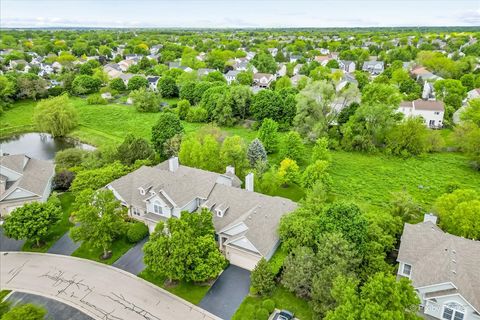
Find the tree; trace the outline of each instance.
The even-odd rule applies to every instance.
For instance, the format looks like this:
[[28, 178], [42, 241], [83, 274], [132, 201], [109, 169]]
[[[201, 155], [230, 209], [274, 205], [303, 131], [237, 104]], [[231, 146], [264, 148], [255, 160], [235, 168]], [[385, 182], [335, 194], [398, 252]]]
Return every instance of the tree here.
[[239, 73], [238, 72], [236, 79], [236, 80], [239, 84], [244, 85], [251, 86], [253, 82], [253, 73], [248, 71], [243, 71]]
[[258, 121], [261, 121], [266, 118], [269, 118], [279, 122], [283, 120], [281, 117], [282, 113], [283, 103], [282, 99], [278, 92], [270, 90], [262, 90], [255, 95], [253, 99], [252, 103], [250, 107], [250, 111], [255, 119]]
[[201, 282], [214, 278], [222, 271], [225, 264], [225, 259], [218, 249], [214, 237], [214, 229], [212, 219], [212, 213], [204, 208], [201, 212], [197, 213], [182, 212], [180, 218], [170, 218], [166, 222], [160, 221], [157, 225], [154, 232], [143, 248], [144, 254], [144, 260], [148, 269], [160, 276], [166, 277], [168, 281], [177, 280]]
[[290, 291], [299, 297], [304, 298], [310, 298], [311, 296], [312, 280], [315, 274], [318, 270], [318, 263], [315, 258], [315, 253], [311, 248], [299, 246], [292, 251], [287, 257], [284, 262], [284, 266], [282, 276], [282, 284]]
[[435, 203], [435, 209], [438, 214], [440, 219], [439, 224], [441, 228], [450, 233], [459, 236], [467, 238], [479, 240], [480, 238], [480, 194], [474, 190], [466, 189], [457, 189], [451, 193], [440, 196]]
[[275, 60], [270, 53], [261, 52], [257, 54], [256, 54], [252, 61], [251, 61], [253, 65], [257, 68], [258, 72], [275, 74], [277, 70], [277, 64]]
[[48, 201], [44, 203], [36, 202], [27, 203], [22, 206], [15, 209], [10, 215], [6, 217], [5, 222], [3, 226], [6, 236], [18, 240], [22, 239], [34, 242], [38, 248], [41, 246], [41, 242], [48, 234], [51, 227], [60, 220], [61, 210], [60, 202], [56, 196], [52, 195]]
[[34, 120], [40, 130], [50, 133], [54, 137], [59, 137], [64, 136], [76, 126], [78, 117], [77, 115], [77, 111], [73, 106], [66, 94], [60, 96], [42, 100], [36, 106], [34, 110]]
[[102, 83], [100, 80], [89, 75], [78, 75], [80, 76], [76, 76], [72, 83], [72, 90], [74, 94], [81, 95], [88, 94], [96, 92], [98, 92]]
[[133, 100], [133, 104], [138, 112], [158, 112], [160, 108], [160, 98], [157, 93], [147, 90], [143, 86], [139, 89], [131, 91], [129, 95]]
[[295, 160], [289, 159], [290, 158], [285, 158], [285, 159], [281, 161], [280, 166], [278, 170], [278, 175], [282, 184], [285, 186], [287, 186], [298, 181], [299, 173], [299, 168]]
[[185, 120], [187, 116], [191, 106], [190, 102], [188, 100], [182, 99], [184, 100], [180, 100], [177, 104], [179, 118], [182, 120]]
[[328, 162], [332, 160], [332, 156], [329, 149], [328, 148], [328, 143], [329, 143], [327, 138], [323, 137], [324, 138], [317, 139], [313, 148], [312, 147], [312, 152], [311, 161], [314, 162], [318, 160], [323, 160]]
[[386, 141], [387, 147], [392, 154], [404, 156], [417, 155], [421, 154], [427, 151], [429, 146], [427, 140], [429, 132], [424, 123], [423, 117], [407, 117], [405, 120], [393, 127], [391, 131], [387, 133]]
[[289, 77], [287, 76], [283, 76], [276, 81], [275, 86], [275, 90], [278, 91], [285, 88], [290, 88], [292, 87], [292, 83]]
[[159, 91], [162, 97], [167, 98], [173, 98], [178, 96], [178, 88], [176, 84], [176, 82], [174, 78], [169, 76], [165, 76], [160, 78], [157, 84], [158, 91]]
[[258, 138], [263, 144], [267, 153], [273, 153], [277, 151], [278, 145], [278, 123], [273, 120], [269, 118], [265, 118], [262, 122], [262, 124], [258, 132]]
[[393, 108], [397, 108], [402, 100], [402, 97], [398, 90], [395, 86], [383, 83], [372, 83], [365, 86], [362, 91], [362, 105], [367, 104], [373, 105], [380, 104], [384, 106]]
[[28, 73], [24, 74], [18, 75], [17, 82], [18, 96], [21, 98], [25, 98], [30, 99], [37, 100], [37, 98], [44, 96], [47, 92], [47, 82], [43, 79], [34, 74]]
[[460, 108], [462, 104], [462, 100], [466, 97], [467, 90], [462, 84], [461, 80], [447, 79], [443, 79], [435, 82], [434, 87], [436, 94], [437, 98], [443, 101], [446, 105], [451, 106], [456, 110]]
[[312, 187], [319, 181], [321, 181], [323, 186], [328, 189], [332, 185], [332, 180], [327, 170], [329, 166], [329, 162], [322, 160], [317, 160], [308, 166], [303, 173], [301, 178], [302, 186], [307, 189]]
[[44, 320], [47, 313], [47, 311], [45, 308], [31, 304], [20, 304], [22, 305], [17, 305], [12, 308], [0, 318], [3, 320]]
[[187, 100], [191, 104], [195, 104], [195, 91], [197, 83], [196, 81], [190, 81], [183, 84], [182, 85], [179, 90], [179, 98]]
[[249, 114], [250, 105], [252, 100], [252, 92], [249, 86], [239, 85], [237, 86], [230, 87], [229, 93], [227, 101], [231, 106], [233, 116], [244, 120]]
[[251, 167], [254, 167], [257, 162], [262, 161], [260, 162], [265, 162], [267, 159], [267, 155], [264, 147], [261, 141], [257, 138], [256, 138], [249, 144], [247, 152], [247, 156]]
[[78, 148], [73, 147], [58, 151], [55, 155], [55, 159], [56, 169], [68, 169], [80, 165], [84, 159], [87, 155], [89, 151]]
[[480, 127], [480, 98], [476, 98], [469, 101], [467, 107], [461, 112], [460, 117], [462, 121], [470, 121]]
[[471, 159], [471, 164], [474, 169], [480, 170], [480, 126], [471, 121], [464, 121], [459, 125], [455, 127], [454, 132], [454, 139], [456, 143], [460, 148], [460, 150], [466, 153]]
[[291, 131], [286, 134], [282, 140], [280, 145], [279, 152], [281, 158], [289, 158], [299, 162], [303, 161], [304, 157], [305, 149], [304, 145], [299, 133], [295, 131]]
[[76, 175], [72, 172], [67, 170], [62, 170], [64, 171], [57, 172], [54, 177], [53, 182], [53, 188], [57, 190], [67, 191], [70, 187]]
[[331, 106], [335, 98], [335, 89], [332, 85], [325, 81], [315, 81], [306, 86], [296, 97], [297, 105], [297, 112], [294, 121], [294, 126], [299, 133], [308, 140], [314, 141], [320, 137], [326, 135], [330, 124], [333, 119], [331, 119]]
[[230, 165], [234, 167], [240, 176], [243, 172], [243, 171], [248, 164], [247, 159], [247, 148], [243, 139], [239, 136], [236, 135], [227, 137], [223, 142], [220, 151], [220, 157], [222, 162], [225, 166]]
[[152, 128], [152, 143], [156, 152], [160, 154], [161, 157], [165, 157], [166, 155], [164, 151], [164, 144], [175, 135], [183, 133], [184, 129], [177, 115], [170, 112], [161, 113], [157, 122]]
[[191, 135], [182, 141], [179, 153], [180, 162], [186, 165], [210, 171], [217, 172], [221, 170], [220, 151], [220, 146], [216, 136], [210, 134], [199, 134], [195, 135]]
[[417, 314], [420, 301], [409, 279], [402, 277], [398, 282], [392, 274], [376, 273], [358, 290], [358, 282], [351, 278], [339, 277], [336, 279], [332, 290], [332, 294], [338, 306], [335, 309], [328, 312], [325, 318], [327, 320], [339, 320], [343, 319], [360, 320], [387, 319], [399, 319], [412, 320], [421, 319]]
[[127, 89], [123, 80], [119, 78], [115, 78], [110, 81], [109, 85], [112, 90], [117, 90], [115, 91], [121, 92], [125, 91]]
[[391, 203], [391, 212], [393, 216], [398, 217], [405, 223], [416, 223], [420, 221], [424, 210], [419, 204], [415, 202], [413, 198], [407, 191], [403, 190], [404, 191], [394, 193]]
[[109, 257], [108, 251], [115, 239], [124, 234], [126, 225], [125, 221], [127, 209], [116, 199], [112, 191], [105, 189], [101, 189], [97, 191], [90, 189], [85, 189], [78, 194], [75, 199], [74, 209], [74, 213], [75, 220], [78, 224], [70, 230], [70, 235], [74, 241], [82, 241], [86, 244], [94, 248], [100, 248], [103, 252], [102, 258], [105, 259]]
[[148, 87], [148, 81], [144, 76], [136, 75], [132, 77], [131, 77], [128, 82], [128, 90], [138, 90], [142, 88], [144, 88], [144, 89]]
[[344, 239], [340, 233], [326, 233], [321, 235], [318, 241], [318, 250], [315, 258], [319, 266], [312, 279], [311, 297], [312, 299], [311, 303], [315, 313], [325, 317], [326, 312], [334, 308], [336, 304], [331, 294], [332, 287], [335, 279], [340, 276], [350, 276], [354, 275], [360, 261], [355, 250], [353, 245]]
[[266, 259], [262, 257], [262, 258], [257, 264], [251, 274], [251, 286], [256, 292], [262, 296], [268, 295], [272, 292], [275, 287], [274, 275]]
[[123, 165], [120, 162], [116, 161], [112, 163], [98, 168], [83, 170], [79, 171], [76, 176], [71, 186], [70, 191], [76, 192], [87, 189], [97, 189], [103, 187], [112, 181], [119, 178], [127, 173], [129, 168]]
[[122, 164], [127, 165], [133, 165], [137, 160], [152, 159], [154, 156], [154, 152], [147, 140], [141, 138], [137, 138], [132, 134], [128, 134], [125, 138], [121, 145], [117, 146], [117, 153], [116, 158], [121, 161]]

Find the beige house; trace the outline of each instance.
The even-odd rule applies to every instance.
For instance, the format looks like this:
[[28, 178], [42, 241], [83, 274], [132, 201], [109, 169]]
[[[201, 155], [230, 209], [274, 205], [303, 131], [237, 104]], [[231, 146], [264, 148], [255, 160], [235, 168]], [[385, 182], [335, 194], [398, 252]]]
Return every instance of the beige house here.
[[406, 277], [410, 279], [421, 301], [421, 310], [425, 319], [470, 320], [480, 320], [480, 242], [445, 233], [436, 224], [436, 217], [431, 215], [425, 215], [424, 222], [416, 224], [405, 224], [397, 261], [399, 262], [398, 277]]
[[55, 167], [52, 162], [30, 158], [27, 155], [21, 154], [11, 155], [0, 156], [0, 216], [2, 217], [8, 214], [16, 208], [30, 202], [36, 201], [43, 202], [47, 201], [51, 191], [52, 182], [55, 172]]
[[216, 239], [220, 249], [231, 263], [251, 271], [263, 256], [268, 260], [273, 254], [279, 245], [277, 230], [280, 219], [283, 215], [292, 211], [296, 208], [296, 203], [284, 198], [267, 196], [253, 191], [253, 174], [246, 175], [246, 189], [241, 188], [241, 182], [236, 175], [233, 167], [227, 167], [226, 172], [222, 174], [179, 165], [178, 158], [172, 158], [154, 167], [144, 166], [133, 172], [110, 183], [106, 187], [111, 190], [124, 206], [128, 207], [130, 216], [146, 223], [152, 233], [158, 221], [180, 216], [183, 211], [194, 212], [207, 207], [213, 214], [213, 222], [216, 232]]

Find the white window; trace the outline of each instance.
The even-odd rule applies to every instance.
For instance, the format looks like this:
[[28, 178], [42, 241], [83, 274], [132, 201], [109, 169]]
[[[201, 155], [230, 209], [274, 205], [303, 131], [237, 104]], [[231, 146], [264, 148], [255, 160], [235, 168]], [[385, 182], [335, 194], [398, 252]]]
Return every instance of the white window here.
[[464, 318], [464, 308], [458, 304], [456, 303], [448, 303], [448, 304], [444, 306], [443, 314], [442, 315], [442, 319], [449, 320], [463, 320]]
[[434, 112], [435, 115], [439, 115], [441, 113], [439, 112]]
[[409, 276], [411, 275], [411, 272], [412, 266], [408, 264], [404, 264], [403, 266], [403, 270], [402, 271], [404, 275]]
[[158, 214], [162, 214], [162, 209], [160, 205], [156, 202], [155, 202], [153, 206], [154, 210], [154, 213]]

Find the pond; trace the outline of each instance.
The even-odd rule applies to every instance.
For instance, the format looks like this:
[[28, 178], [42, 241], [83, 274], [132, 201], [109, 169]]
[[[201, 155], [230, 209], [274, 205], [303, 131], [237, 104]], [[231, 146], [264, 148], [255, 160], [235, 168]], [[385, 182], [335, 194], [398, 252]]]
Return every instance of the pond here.
[[86, 150], [95, 150], [95, 147], [90, 145], [81, 143], [71, 138], [53, 138], [50, 134], [44, 133], [27, 133], [3, 139], [0, 139], [0, 155], [5, 154], [19, 154], [23, 153], [33, 158], [45, 160], [50, 160], [54, 159], [56, 152], [69, 148], [76, 147]]

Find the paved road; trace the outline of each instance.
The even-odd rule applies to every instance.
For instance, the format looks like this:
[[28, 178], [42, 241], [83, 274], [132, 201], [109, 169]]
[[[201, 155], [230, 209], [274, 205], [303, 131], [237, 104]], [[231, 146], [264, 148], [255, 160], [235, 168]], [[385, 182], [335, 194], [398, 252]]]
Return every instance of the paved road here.
[[131, 273], [137, 275], [146, 268], [144, 264], [143, 259], [144, 254], [142, 249], [148, 238], [141, 241], [129, 250], [112, 265], [123, 270]]
[[81, 242], [76, 242], [78, 243], [73, 242], [69, 235], [69, 231], [67, 231], [62, 237], [49, 248], [48, 253], [66, 255], [70, 256], [81, 244]]
[[233, 265], [229, 265], [220, 276], [199, 304], [200, 307], [226, 320], [230, 320], [233, 315], [249, 292], [250, 282], [250, 271], [241, 268]]
[[48, 312], [47, 319], [63, 320], [94, 320], [82, 312], [66, 304], [60, 302], [56, 300], [44, 297], [37, 295], [15, 291], [10, 295], [5, 299], [13, 304], [11, 305], [31, 303], [42, 306], [46, 308]]
[[220, 320], [216, 316], [186, 301], [123, 270], [88, 260], [61, 255], [19, 252], [0, 252], [0, 288], [25, 292], [40, 295], [57, 300], [80, 310], [94, 319], [129, 320], [181, 320], [185, 319], [194, 320]]
[[21, 251], [22, 247], [25, 242], [24, 240], [16, 240], [6, 237], [3, 233], [3, 228], [0, 227], [0, 251]]

